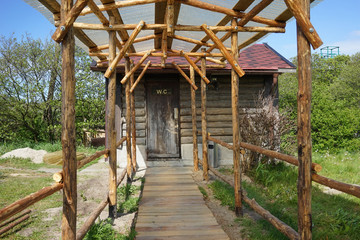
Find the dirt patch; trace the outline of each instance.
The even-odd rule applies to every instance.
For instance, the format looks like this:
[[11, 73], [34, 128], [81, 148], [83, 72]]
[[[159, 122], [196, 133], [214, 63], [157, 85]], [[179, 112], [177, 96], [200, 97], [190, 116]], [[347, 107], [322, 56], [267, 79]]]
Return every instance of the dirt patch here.
[[16, 157], [21, 158], [30, 158], [32, 162], [36, 163], [38, 164], [43, 162], [43, 156], [48, 153], [44, 150], [36, 150], [29, 148], [19, 148], [21, 149], [17, 149], [4, 154], [0, 158]]
[[203, 181], [202, 172], [203, 171], [193, 172], [193, 178], [197, 184], [205, 189], [208, 195], [208, 197], [204, 199], [208, 207], [212, 212], [216, 219], [218, 223], [224, 230], [231, 240], [242, 240], [241, 233], [242, 228], [239, 223], [235, 221], [237, 217], [234, 212], [230, 210], [227, 206], [222, 206], [220, 201], [215, 198], [212, 193], [212, 190], [208, 188], [208, 184], [216, 179], [209, 174], [210, 180], [208, 181]]
[[[208, 207], [212, 212], [216, 219], [218, 223], [226, 233], [229, 236], [230, 240], [244, 240], [249, 239], [242, 233], [244, 230], [235, 213], [235, 212], [229, 209], [228, 206], [222, 206], [220, 201], [213, 196], [212, 190], [207, 186], [218, 178], [210, 174], [209, 177], [209, 181], [203, 181], [203, 173], [201, 170], [197, 172], [193, 172], [193, 178], [197, 184], [199, 186], [205, 189], [208, 195], [208, 197], [204, 199]], [[253, 211], [243, 207], [243, 214], [256, 221], [263, 218]], [[252, 184], [253, 182], [247, 175], [242, 175], [242, 180]]]

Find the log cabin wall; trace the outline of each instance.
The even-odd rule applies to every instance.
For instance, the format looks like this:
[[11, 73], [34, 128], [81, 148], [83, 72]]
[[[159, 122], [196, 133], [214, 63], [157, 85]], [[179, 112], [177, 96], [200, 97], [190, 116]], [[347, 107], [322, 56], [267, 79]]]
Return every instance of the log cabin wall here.
[[[139, 166], [144, 166], [146, 159], [147, 159], [146, 154], [146, 107], [145, 88], [144, 81], [141, 81], [137, 86], [134, 92], [135, 94], [135, 106], [136, 128], [136, 140], [137, 148], [136, 146], [137, 157], [137, 161]], [[121, 134], [120, 138], [126, 135], [126, 108], [125, 93], [123, 85], [121, 91], [119, 88], [118, 92], [120, 92], [121, 98], [121, 104], [120, 102], [121, 110], [121, 116], [115, 121], [119, 121], [121, 126]], [[118, 148], [118, 162], [120, 165], [120, 167], [126, 167], [126, 145], [123, 145]]]
[[[208, 131], [215, 137], [228, 143], [232, 143], [232, 127], [231, 104], [231, 89], [230, 74], [217, 75], [213, 74], [208, 76], [209, 79], [216, 79], [216, 83], [209, 84], [207, 91], [207, 101]], [[168, 76], [175, 76], [180, 79], [179, 84], [180, 92], [179, 105], [180, 103], [179, 114], [180, 157], [182, 164], [189, 165], [193, 165], [193, 156], [191, 112], [190, 86], [188, 82], [177, 73], [168, 73]], [[263, 91], [265, 95], [269, 94], [271, 90], [273, 79], [272, 74], [264, 75], [253, 75], [249, 74], [240, 78], [239, 99], [239, 106], [242, 110], [240, 114], [256, 114], [258, 94]], [[137, 140], [137, 154], [138, 164], [144, 164], [148, 160], [147, 155], [147, 120], [146, 97], [146, 79], [149, 79], [149, 75], [145, 75], [144, 78], [135, 89], [136, 134]], [[232, 151], [215, 144], [215, 157], [220, 165], [228, 165], [232, 164]], [[116, 119], [121, 123], [122, 134], [120, 138], [126, 135], [125, 109], [126, 107], [124, 89], [121, 92], [121, 118]], [[196, 91], [197, 123], [198, 131], [201, 131], [201, 100], [200, 91]], [[118, 158], [121, 167], [126, 166], [126, 147], [118, 148]], [[199, 155], [201, 159], [201, 136], [198, 136]], [[197, 75], [196, 80], [196, 85], [200, 86], [200, 79]], [[154, 79], [154, 74], [151, 74], [151, 78]]]
[[[208, 132], [213, 136], [228, 143], [232, 143], [232, 127], [231, 94], [231, 82], [230, 75], [216, 75], [212, 74], [211, 78], [212, 80], [216, 78], [216, 83], [208, 85], [207, 94], [207, 120]], [[239, 95], [239, 99], [240, 115], [245, 114], [256, 114], [258, 105], [257, 101], [259, 93], [263, 92], [266, 96], [270, 94], [273, 75], [246, 75], [240, 78]], [[191, 111], [191, 106], [189, 84], [183, 79], [180, 80], [180, 128], [182, 161], [187, 164], [191, 165], [192, 157], [192, 134]], [[231, 165], [233, 160], [233, 151], [227, 149], [219, 145], [215, 144], [215, 158], [219, 165]], [[200, 91], [196, 91], [197, 123], [198, 130], [201, 131], [201, 108], [200, 110], [201, 100]], [[199, 157], [202, 158], [201, 144], [201, 135], [198, 136]], [[200, 79], [196, 77], [196, 84], [199, 85]]]

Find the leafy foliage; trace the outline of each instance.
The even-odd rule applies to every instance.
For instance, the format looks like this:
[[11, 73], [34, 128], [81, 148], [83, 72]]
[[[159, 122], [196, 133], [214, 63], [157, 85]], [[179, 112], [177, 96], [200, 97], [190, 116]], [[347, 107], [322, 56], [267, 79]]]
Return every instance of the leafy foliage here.
[[[61, 97], [61, 47], [51, 41], [47, 41], [35, 40], [28, 35], [19, 40], [12, 36], [8, 38], [0, 35], [0, 120], [2, 123], [0, 127], [0, 141], [48, 141], [53, 142], [60, 139]], [[78, 136], [80, 137], [83, 128], [90, 130], [104, 127], [105, 104], [104, 100], [105, 90], [102, 78], [99, 74], [90, 71], [90, 63], [91, 59], [81, 48], [76, 48], [75, 58], [76, 62], [75, 66], [76, 70], [75, 76], [77, 81], [76, 90], [76, 123]]]
[[[312, 114], [311, 118], [313, 146], [315, 150], [322, 151], [331, 151], [336, 152], [342, 149], [353, 151], [360, 149], [360, 52], [352, 56], [341, 55], [331, 59], [324, 59], [315, 54], [312, 59]], [[295, 123], [297, 110], [297, 74], [283, 74], [280, 79], [279, 89], [280, 99], [280, 111], [288, 112]], [[282, 135], [282, 142], [286, 142], [286, 137], [297, 135], [295, 129], [286, 135]]]

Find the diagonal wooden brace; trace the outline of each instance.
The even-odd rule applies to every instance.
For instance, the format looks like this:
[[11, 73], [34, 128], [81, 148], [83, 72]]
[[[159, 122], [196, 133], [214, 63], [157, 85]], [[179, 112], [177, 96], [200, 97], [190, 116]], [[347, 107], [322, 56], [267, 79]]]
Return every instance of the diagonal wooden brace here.
[[199, 89], [198, 88], [186, 74], [175, 62], [172, 62], [172, 64], [180, 73], [185, 79], [192, 87], [195, 90]]
[[150, 50], [145, 54], [143, 56], [135, 66], [127, 73], [126, 74], [121, 81], [122, 84], [125, 84], [130, 77], [141, 65], [148, 57], [151, 53], [151, 50]]
[[139, 33], [145, 24], [146, 23], [142, 20], [141, 20], [134, 30], [129, 38], [126, 42], [125, 44], [114, 60], [108, 68], [105, 73], [104, 75], [107, 79], [112, 74], [116, 67], [116, 66], [118, 63], [123, 57], [130, 47], [134, 41], [136, 37]]
[[208, 29], [206, 24], [203, 24], [201, 27], [209, 37], [219, 49], [223, 55], [227, 60], [232, 67], [237, 73], [240, 76], [238, 77], [242, 77], [245, 73], [240, 67], [237, 60], [233, 58], [233, 56], [228, 52], [226, 48], [221, 41], [212, 30]]
[[301, 29], [303, 33], [311, 44], [314, 50], [321, 46], [323, 43], [320, 37], [311, 23], [309, 18], [307, 18], [304, 12], [301, 8], [299, 2], [299, 0], [285, 0], [285, 2], [288, 7], [288, 8], [294, 16], [296, 20], [298, 25]]
[[141, 73], [136, 80], [132, 86], [131, 85], [130, 93], [134, 93], [133, 92], [140, 81], [145, 74], [147, 70], [151, 65], [151, 61], [148, 61], [148, 62], [143, 69]]
[[65, 20], [61, 22], [52, 36], [52, 39], [58, 43], [62, 42], [63, 39], [66, 34], [81, 12], [87, 4], [88, 0], [77, 0], [73, 7], [72, 7], [70, 11], [66, 16]]
[[194, 69], [201, 77], [206, 84], [208, 84], [211, 82], [208, 79], [197, 66], [190, 58], [187, 54], [182, 51], [180, 51], [180, 55], [184, 56], [185, 58]]

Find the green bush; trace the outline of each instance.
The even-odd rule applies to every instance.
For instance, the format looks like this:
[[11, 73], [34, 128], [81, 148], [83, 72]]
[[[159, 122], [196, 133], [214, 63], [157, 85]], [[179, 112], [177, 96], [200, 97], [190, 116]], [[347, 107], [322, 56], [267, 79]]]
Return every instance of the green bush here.
[[[313, 146], [314, 150], [323, 152], [327, 151], [336, 152], [343, 150], [354, 151], [360, 149], [360, 52], [352, 56], [341, 55], [332, 59], [323, 59], [315, 54], [312, 59], [312, 99], [311, 122]], [[280, 111], [289, 113], [295, 124], [297, 116], [297, 74], [285, 74], [280, 77], [279, 84], [280, 106]], [[282, 147], [287, 149], [290, 141], [296, 134], [296, 129], [282, 135]]]

